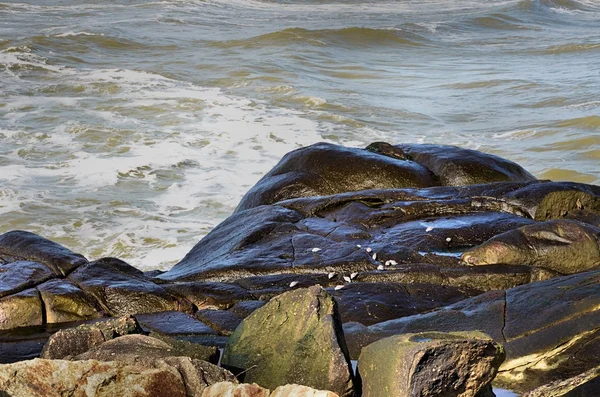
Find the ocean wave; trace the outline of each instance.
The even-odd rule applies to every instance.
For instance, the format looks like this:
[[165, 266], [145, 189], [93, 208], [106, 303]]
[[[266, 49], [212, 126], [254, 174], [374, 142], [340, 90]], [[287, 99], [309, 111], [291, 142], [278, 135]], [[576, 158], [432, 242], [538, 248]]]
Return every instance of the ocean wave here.
[[282, 46], [298, 44], [305, 44], [317, 46], [326, 46], [331, 45], [353, 48], [371, 46], [423, 46], [427, 41], [424, 37], [401, 29], [385, 28], [380, 29], [361, 27], [348, 27], [341, 29], [312, 30], [300, 28], [290, 28], [242, 40], [218, 41], [212, 43], [214, 47], [229, 48], [258, 48], [266, 46]]

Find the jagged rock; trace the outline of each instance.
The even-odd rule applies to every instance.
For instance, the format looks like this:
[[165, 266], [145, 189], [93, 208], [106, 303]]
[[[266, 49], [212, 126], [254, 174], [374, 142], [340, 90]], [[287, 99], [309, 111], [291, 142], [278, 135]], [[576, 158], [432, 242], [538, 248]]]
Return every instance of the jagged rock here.
[[36, 359], [28, 361], [24, 361], [12, 364], [0, 365], [0, 389], [6, 396], [21, 397], [61, 397], [67, 395], [74, 396], [119, 397], [183, 397], [188, 396], [184, 382], [178, 370], [174, 367], [164, 362], [157, 361], [154, 366], [147, 367], [136, 365], [129, 365], [117, 362], [100, 362], [95, 360], [77, 361]]
[[87, 263], [87, 261], [82, 255], [74, 253], [61, 245], [30, 232], [17, 230], [5, 233], [0, 236], [0, 263], [16, 262], [21, 260], [38, 262], [47, 266], [52, 269], [56, 276], [64, 277], [78, 267]]
[[236, 211], [240, 211], [261, 205], [270, 204], [291, 198], [327, 195], [351, 191], [381, 188], [422, 187], [432, 186], [436, 184], [429, 170], [418, 163], [383, 156], [368, 150], [349, 148], [326, 143], [319, 143], [290, 152], [243, 197]]
[[264, 388], [254, 383], [250, 384], [238, 384], [230, 382], [220, 382], [212, 385], [203, 391], [202, 397], [229, 397], [227, 396], [236, 397], [269, 397], [270, 393], [270, 390]]
[[333, 298], [319, 286], [314, 286], [307, 289], [294, 290], [278, 296], [246, 318], [230, 338], [222, 360], [223, 365], [229, 368], [244, 372], [244, 381], [257, 383], [271, 389], [290, 383], [300, 383], [318, 389], [331, 390], [342, 396], [354, 396], [351, 368], [347, 354], [340, 322]]
[[397, 397], [428, 396], [469, 397], [480, 396], [489, 389], [500, 365], [504, 359], [504, 352], [501, 345], [493, 342], [488, 336], [479, 332], [455, 332], [451, 333], [430, 332], [426, 333], [397, 335], [380, 340], [363, 348], [358, 361], [358, 371], [362, 380], [362, 397], [392, 396]]
[[277, 387], [270, 395], [269, 397], [338, 397], [337, 394], [330, 391], [322, 390], [317, 390], [306, 386], [294, 384], [288, 384], [290, 385], [281, 386]]
[[516, 163], [497, 156], [473, 150], [447, 145], [423, 144], [401, 144], [395, 146], [396, 152], [400, 151], [406, 158], [414, 161], [426, 167], [438, 178], [441, 185], [457, 186], [497, 182], [521, 182], [536, 181], [535, 177]]
[[140, 326], [133, 317], [124, 316], [119, 318], [102, 320], [89, 324], [83, 324], [74, 328], [60, 330], [50, 337], [43, 349], [41, 355], [42, 358], [51, 359], [61, 359], [70, 356], [75, 356], [85, 352], [93, 347], [120, 336], [131, 334], [135, 334], [143, 332]]
[[45, 308], [46, 320], [47, 324], [88, 320], [97, 318], [102, 316], [102, 312], [97, 302], [85, 293], [73, 283], [63, 279], [53, 279], [37, 286], [39, 292]]
[[0, 330], [3, 330], [27, 326], [40, 325], [43, 323], [43, 311], [42, 304], [39, 293], [36, 289], [28, 289], [17, 293], [0, 298]]
[[192, 307], [187, 307], [166, 292], [163, 288], [144, 276], [142, 272], [122, 261], [114, 258], [104, 258], [80, 267], [69, 275], [69, 279], [74, 282], [86, 293], [94, 297], [106, 312], [113, 316], [122, 316], [139, 313], [160, 312], [171, 310], [188, 310]]
[[600, 366], [597, 367], [571, 378], [561, 381], [551, 383], [540, 387], [530, 392], [526, 393], [523, 397], [588, 397], [596, 395], [600, 390]]
[[600, 268], [600, 229], [591, 225], [571, 220], [552, 220], [546, 222], [525, 226], [518, 229], [497, 235], [483, 244], [463, 253], [462, 260], [470, 265], [510, 264], [535, 266], [552, 270], [562, 274], [572, 274]]
[[34, 287], [38, 284], [50, 279], [54, 277], [54, 273], [46, 266], [40, 263], [28, 261], [19, 261], [0, 265], [0, 298], [12, 294]]
[[357, 323], [345, 324], [344, 329], [351, 357], [358, 357], [361, 348], [388, 336], [410, 333], [437, 331], [447, 332], [480, 330], [491, 336], [497, 342], [503, 344], [507, 358], [500, 368], [496, 382], [512, 390], [524, 392], [557, 379], [565, 379], [587, 370], [596, 365], [598, 360], [592, 357], [600, 346], [600, 312], [596, 309], [600, 303], [600, 270], [568, 276], [558, 277], [545, 281], [524, 285], [504, 291], [492, 291], [431, 312], [383, 322], [367, 327]]

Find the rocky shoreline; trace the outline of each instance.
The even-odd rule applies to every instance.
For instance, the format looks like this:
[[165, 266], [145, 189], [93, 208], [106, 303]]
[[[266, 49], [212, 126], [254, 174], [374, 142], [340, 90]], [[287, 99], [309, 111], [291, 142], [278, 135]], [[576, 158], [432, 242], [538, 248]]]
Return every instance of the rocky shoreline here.
[[[234, 213], [206, 236], [171, 271], [143, 273], [115, 257], [90, 261], [67, 248], [27, 231], [11, 231], [0, 236], [0, 364], [0, 396], [109, 395], [154, 396], [250, 395], [255, 396], [492, 396], [491, 384], [533, 396], [593, 396], [590, 390], [597, 390], [600, 341], [600, 187], [581, 183], [540, 181], [517, 164], [495, 156], [452, 146], [407, 144], [393, 145], [379, 142], [360, 150], [321, 143], [291, 152], [247, 193]], [[358, 359], [358, 374], [354, 374], [349, 361]], [[220, 364], [218, 347], [225, 350]]]

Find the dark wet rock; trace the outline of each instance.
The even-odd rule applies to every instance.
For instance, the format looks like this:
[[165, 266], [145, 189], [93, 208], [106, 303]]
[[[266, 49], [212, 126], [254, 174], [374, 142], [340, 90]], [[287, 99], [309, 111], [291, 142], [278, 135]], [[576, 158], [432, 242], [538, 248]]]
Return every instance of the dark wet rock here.
[[307, 289], [294, 290], [278, 296], [246, 318], [230, 338], [222, 360], [224, 366], [244, 372], [244, 381], [257, 383], [271, 389], [290, 383], [298, 383], [318, 389], [330, 390], [342, 396], [354, 396], [351, 366], [347, 355], [340, 321], [333, 298], [319, 286], [314, 286]]
[[600, 229], [591, 225], [571, 220], [552, 220], [545, 222], [530, 225], [495, 236], [483, 244], [465, 252], [462, 256], [462, 260], [470, 265], [508, 264], [527, 265], [544, 268], [563, 274], [572, 274], [600, 268]]
[[456, 288], [427, 284], [366, 283], [351, 283], [338, 290], [331, 288], [326, 290], [336, 299], [342, 322], [357, 322], [367, 325], [424, 312], [462, 300], [468, 296]]
[[428, 169], [417, 163], [384, 156], [367, 150], [350, 148], [324, 143], [319, 143], [290, 152], [243, 197], [236, 211], [240, 211], [261, 205], [270, 204], [291, 198], [328, 195], [345, 192], [381, 188], [422, 187], [432, 186], [436, 184]]
[[266, 303], [265, 301], [255, 300], [250, 300], [246, 301], [242, 301], [238, 302], [228, 310], [231, 312], [243, 318], [247, 317], [249, 315], [257, 309], [265, 305]]
[[375, 341], [388, 336], [409, 333], [437, 331], [447, 332], [481, 330], [505, 347], [507, 359], [500, 369], [497, 381], [503, 382], [512, 390], [527, 391], [550, 381], [567, 378], [597, 365], [596, 361], [584, 352], [600, 348], [597, 334], [600, 328], [600, 314], [597, 309], [600, 302], [600, 270], [555, 278], [545, 281], [521, 286], [504, 291], [492, 291], [431, 312], [380, 323], [367, 327], [357, 323], [345, 324], [344, 329], [351, 357], [358, 357], [361, 348]]
[[184, 397], [188, 396], [184, 382], [178, 369], [164, 362], [158, 362], [150, 367], [135, 365], [129, 365], [117, 362], [100, 362], [95, 360], [77, 361], [36, 359], [28, 361], [24, 361], [12, 364], [0, 365], [0, 390], [7, 396], [47, 397], [78, 396], [93, 395], [97, 397], [111, 397], [115, 396], [128, 397]]
[[58, 244], [33, 233], [18, 230], [5, 233], [0, 236], [0, 262], [32, 261], [41, 263], [52, 269], [56, 276], [65, 276], [78, 267], [87, 263], [87, 261], [82, 255], [77, 254]]
[[246, 397], [270, 397], [270, 390], [260, 386], [255, 383], [249, 384], [238, 384], [230, 382], [220, 382], [210, 386], [203, 391], [202, 397], [221, 397], [225, 396]]
[[73, 283], [67, 280], [61, 279], [53, 279], [37, 286], [39, 292], [44, 305], [46, 320], [47, 324], [88, 320], [94, 319], [102, 316], [102, 312], [97, 302], [85, 293]]
[[569, 182], [544, 182], [525, 186], [504, 195], [505, 199], [510, 201], [525, 209], [532, 218], [538, 221], [544, 221], [572, 216], [581, 215], [581, 211], [586, 211], [586, 216], [588, 217], [600, 214], [600, 186]]
[[19, 261], [0, 265], [0, 298], [12, 294], [31, 288], [49, 279], [54, 277], [54, 273], [46, 266], [38, 262], [24, 261]]
[[161, 312], [144, 314], [140, 314], [135, 316], [142, 328], [148, 331], [153, 331], [168, 335], [189, 335], [193, 334], [212, 335], [217, 335], [216, 331], [194, 317], [185, 313], [173, 311]]
[[43, 308], [39, 293], [36, 289], [28, 289], [17, 293], [0, 298], [0, 330], [37, 325], [43, 324]]
[[458, 186], [496, 182], [527, 182], [537, 180], [534, 176], [515, 163], [497, 156], [473, 150], [446, 145], [424, 144], [402, 144], [394, 146], [403, 153], [405, 157], [427, 167], [439, 180], [441, 185]]
[[222, 335], [231, 335], [244, 318], [232, 312], [220, 310], [214, 310], [204, 309], [196, 312], [195, 315], [199, 320], [208, 325], [217, 332]]
[[444, 396], [477, 397], [488, 391], [501, 363], [504, 359], [504, 352], [501, 345], [495, 342], [486, 335], [479, 332], [457, 332], [453, 333], [428, 332], [424, 333], [397, 335], [380, 340], [363, 348], [358, 361], [358, 371], [362, 380], [362, 397], [394, 396], [399, 397], [424, 396]]
[[99, 303], [104, 311], [113, 316], [121, 316], [140, 313], [157, 312], [172, 310], [191, 310], [191, 306], [172, 297], [163, 288], [144, 276], [142, 272], [122, 261], [114, 258], [105, 258], [82, 266], [69, 275], [69, 279], [75, 283], [86, 293], [94, 297]]
[[162, 286], [168, 293], [181, 299], [184, 299], [190, 302], [198, 309], [227, 309], [241, 301], [253, 299], [252, 295], [244, 288], [235, 284], [214, 282], [184, 282], [173, 284], [163, 284]]
[[134, 317], [128, 316], [123, 316], [125, 317], [106, 319], [87, 324], [83, 324], [73, 328], [64, 329], [60, 330], [51, 336], [45, 346], [41, 354], [41, 358], [52, 359], [61, 359], [70, 356], [74, 356], [85, 352], [93, 347], [120, 336], [144, 332]]
[[597, 395], [600, 390], [600, 366], [597, 367], [578, 375], [568, 379], [548, 384], [540, 387], [522, 396], [524, 397], [585, 397]]

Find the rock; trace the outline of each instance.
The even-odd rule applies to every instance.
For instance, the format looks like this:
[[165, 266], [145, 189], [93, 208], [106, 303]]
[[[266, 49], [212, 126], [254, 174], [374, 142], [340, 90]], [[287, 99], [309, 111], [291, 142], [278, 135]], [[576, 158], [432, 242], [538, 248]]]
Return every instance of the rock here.
[[208, 362], [192, 357], [190, 353], [198, 353], [197, 349], [187, 352], [161, 340], [149, 336], [139, 335], [126, 335], [108, 341], [72, 358], [78, 361], [84, 360], [113, 361], [130, 365], [136, 365], [144, 367], [154, 367], [163, 362], [177, 369], [183, 378], [187, 390], [187, 394], [191, 396], [200, 396], [205, 388], [214, 383], [222, 381], [235, 381], [235, 377], [228, 371]]
[[216, 365], [219, 361], [221, 353], [216, 346], [208, 346], [179, 339], [155, 332], [151, 332], [149, 336], [162, 341], [166, 343], [170, 346], [174, 356], [186, 356], [195, 359], [209, 362]]
[[157, 362], [153, 367], [146, 367], [135, 365], [129, 365], [117, 362], [100, 362], [95, 360], [77, 361], [36, 359], [28, 361], [24, 361], [12, 364], [0, 365], [0, 390], [6, 395], [11, 396], [44, 397], [81, 396], [110, 397], [116, 396], [127, 397], [184, 397], [188, 395], [183, 379], [176, 368], [164, 362]]
[[41, 355], [42, 358], [51, 359], [61, 359], [70, 356], [75, 356], [85, 352], [93, 347], [120, 336], [139, 333], [143, 332], [140, 326], [133, 317], [124, 316], [120, 318], [103, 320], [88, 324], [83, 324], [74, 328], [60, 330], [50, 337], [43, 349]]
[[[246, 300], [253, 299], [252, 295], [247, 290], [236, 284], [213, 282], [203, 282], [187, 282], [172, 284], [163, 284], [162, 286], [170, 295], [189, 301], [199, 310], [208, 309], [224, 310], [230, 308], [238, 302]], [[158, 278], [157, 281], [163, 281]]]
[[97, 302], [85, 293], [73, 283], [62, 279], [53, 279], [37, 286], [39, 292], [44, 305], [46, 317], [46, 324], [79, 321], [95, 319], [102, 316], [102, 312]]
[[269, 397], [338, 397], [337, 394], [330, 391], [320, 390], [316, 390], [312, 388], [306, 386], [293, 384], [282, 386], [277, 387], [270, 395]]
[[46, 266], [37, 262], [25, 261], [19, 261], [0, 265], [0, 298], [12, 294], [34, 287], [38, 284], [50, 279], [54, 277], [54, 273]]
[[187, 314], [175, 311], [141, 314], [135, 316], [138, 321], [146, 331], [153, 331], [161, 333], [165, 335], [189, 335], [193, 334], [210, 335], [217, 335], [218, 333], [209, 326], [200, 321], [194, 317]]
[[87, 261], [82, 255], [74, 253], [68, 249], [56, 243], [30, 232], [17, 230], [5, 233], [0, 236], [0, 262], [31, 261], [42, 263], [52, 269], [56, 276], [64, 277], [78, 267], [87, 263]]
[[210, 310], [206, 309], [197, 311], [195, 315], [199, 320], [208, 325], [214, 330], [223, 335], [230, 336], [242, 321], [244, 319], [232, 312], [221, 310]]
[[242, 301], [238, 302], [228, 310], [231, 312], [243, 318], [246, 317], [259, 308], [265, 305], [266, 303], [265, 301], [255, 300], [250, 300], [246, 301]]
[[8, 296], [0, 298], [0, 330], [12, 329], [13, 328], [37, 325], [43, 324], [43, 311], [42, 304], [39, 293], [36, 289], [28, 289]]
[[534, 266], [552, 270], [562, 274], [572, 274], [600, 268], [600, 229], [591, 225], [571, 220], [552, 220], [546, 222], [525, 226], [518, 229], [497, 235], [483, 244], [463, 253], [462, 260], [470, 265], [510, 264]]
[[389, 336], [410, 333], [441, 331], [445, 332], [481, 330], [503, 345], [506, 352], [506, 358], [495, 381], [499, 385], [520, 392], [526, 392], [551, 381], [565, 379], [587, 370], [596, 365], [597, 359], [592, 358], [600, 347], [600, 314], [597, 309], [600, 302], [600, 271], [593, 271], [524, 285], [504, 291], [492, 291], [431, 312], [387, 321], [366, 327], [357, 323], [345, 324], [344, 329], [351, 357], [358, 357], [361, 348]]
[[342, 321], [347, 322], [355, 321], [367, 325], [424, 312], [459, 301], [469, 296], [455, 288], [429, 284], [368, 283], [361, 282], [347, 284], [343, 289], [328, 288], [327, 291], [335, 298]]
[[269, 397], [270, 391], [254, 383], [250, 384], [237, 384], [230, 382], [220, 382], [212, 385], [203, 391], [202, 397], [225, 397], [229, 396], [234, 397]]
[[493, 342], [487, 335], [477, 332], [457, 332], [451, 333], [430, 332], [426, 333], [397, 335], [380, 340], [363, 348], [358, 361], [358, 369], [362, 382], [362, 397], [373, 397], [390, 396], [401, 397], [422, 396], [475, 397], [488, 390], [504, 358], [504, 352], [501, 345]]
[[473, 150], [446, 145], [424, 144], [402, 144], [394, 146], [408, 158], [426, 167], [439, 179], [441, 185], [457, 186], [497, 182], [523, 182], [536, 181], [535, 177], [517, 164], [508, 160], [489, 154]]
[[290, 152], [243, 197], [236, 210], [240, 211], [266, 204], [270, 204], [291, 198], [328, 195], [345, 192], [369, 189], [434, 186], [436, 184], [429, 170], [417, 163], [380, 155], [367, 150], [349, 148], [325, 143], [319, 143]]
[[600, 389], [600, 365], [586, 372], [565, 380], [551, 383], [540, 387], [530, 392], [526, 393], [523, 397], [583, 397], [596, 395]]
[[340, 322], [333, 298], [319, 286], [314, 286], [307, 289], [294, 290], [276, 297], [246, 318], [231, 336], [222, 359], [223, 365], [236, 371], [244, 371], [244, 381], [257, 383], [271, 389], [290, 383], [299, 383], [318, 389], [330, 390], [342, 396], [354, 396], [351, 366], [347, 354]]
[[170, 295], [160, 286], [154, 283], [143, 275], [143, 273], [124, 262], [114, 258], [104, 258], [80, 267], [69, 275], [69, 279], [75, 283], [86, 293], [94, 297], [106, 312], [113, 316], [123, 316], [140, 313], [159, 312], [174, 310], [190, 310], [191, 306], [187, 306]]

